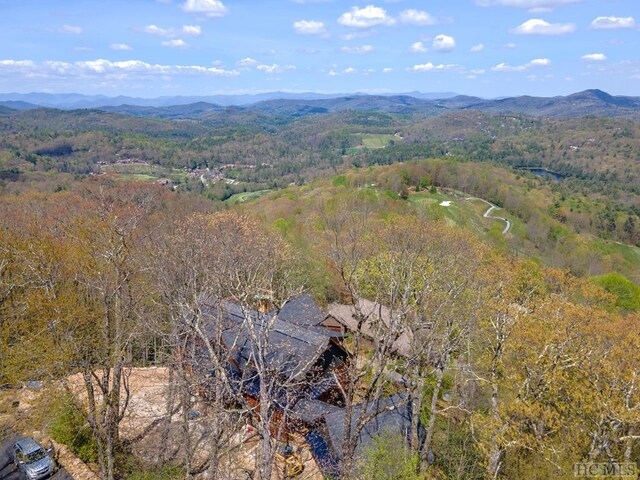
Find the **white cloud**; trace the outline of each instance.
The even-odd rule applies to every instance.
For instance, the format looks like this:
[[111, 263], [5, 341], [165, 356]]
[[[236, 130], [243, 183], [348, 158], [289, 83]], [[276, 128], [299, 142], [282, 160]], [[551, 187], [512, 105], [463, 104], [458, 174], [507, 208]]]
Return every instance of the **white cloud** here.
[[77, 81], [82, 79], [95, 78], [110, 80], [122, 80], [131, 79], [138, 80], [143, 77], [172, 76], [182, 74], [222, 76], [230, 77], [240, 75], [238, 70], [229, 70], [219, 67], [207, 67], [196, 65], [174, 65], [152, 64], [138, 60], [131, 60], [114, 62], [103, 59], [70, 63], [58, 61], [35, 62], [28, 60], [0, 60], [0, 73], [4, 75], [16, 74], [23, 77], [36, 78], [72, 80]]
[[580, 3], [584, 0], [476, 0], [476, 4], [480, 6], [497, 6], [512, 7], [525, 8], [533, 12], [549, 11], [559, 7], [572, 4]]
[[591, 24], [591, 29], [620, 29], [635, 28], [635, 21], [633, 17], [620, 17], [606, 16], [602, 16], [594, 19]]
[[275, 63], [271, 65], [261, 64], [257, 65], [257, 69], [264, 72], [268, 74], [276, 74], [291, 70], [295, 70], [297, 68], [293, 65], [284, 65], [282, 66]]
[[520, 25], [514, 29], [511, 30], [511, 33], [523, 35], [562, 35], [574, 32], [576, 28], [575, 24], [571, 23], [550, 23], [542, 19], [530, 19]]
[[82, 33], [83, 29], [81, 27], [77, 26], [69, 25], [66, 24], [61, 27], [59, 31], [62, 33], [66, 33], [73, 34], [77, 35]]
[[448, 70], [457, 69], [459, 66], [455, 64], [441, 64], [435, 65], [429, 62], [425, 64], [421, 64], [415, 65], [410, 69], [416, 72], [446, 71]]
[[414, 43], [409, 47], [409, 51], [413, 53], [426, 53], [428, 50], [424, 43], [420, 41], [418, 41]]
[[341, 47], [341, 51], [346, 53], [355, 54], [365, 54], [373, 52], [374, 50], [373, 46], [369, 45], [362, 45], [364, 46], [354, 47], [346, 47], [348, 46]]
[[162, 37], [169, 38], [175, 38], [183, 35], [190, 36], [198, 36], [202, 34], [202, 30], [200, 26], [194, 25], [183, 25], [180, 29], [172, 28], [161, 28], [154, 24], [150, 24], [142, 28], [141, 31], [145, 33]]
[[517, 47], [516, 43], [510, 42], [503, 45], [503, 48], [509, 49], [513, 49]]
[[110, 48], [113, 50], [129, 51], [134, 49], [132, 47], [126, 44], [122, 43], [115, 43], [110, 45]]
[[387, 67], [383, 69], [382, 72], [386, 74], [389, 73], [393, 72], [393, 68]]
[[592, 53], [590, 54], [586, 54], [581, 57], [581, 59], [589, 61], [603, 61], [607, 59], [606, 55], [602, 53]]
[[455, 39], [451, 36], [440, 34], [433, 39], [432, 46], [434, 50], [441, 52], [448, 52], [454, 49], [456, 44], [455, 43]]
[[360, 72], [354, 67], [348, 67], [340, 71], [336, 71], [337, 66], [334, 64], [328, 74], [330, 77], [336, 77], [344, 75], [355, 75], [359, 73], [363, 75], [369, 75], [376, 71], [373, 69], [367, 69]]
[[528, 70], [535, 67], [549, 66], [552, 62], [546, 58], [537, 58], [539, 59], [534, 59], [529, 62], [525, 64], [516, 66], [512, 66], [506, 63], [501, 63], [491, 68], [492, 71], [501, 72], [520, 72]]
[[484, 46], [482, 43], [478, 43], [480, 44], [475, 45], [470, 48], [470, 52], [475, 53], [480, 52], [484, 50]]
[[549, 59], [545, 58], [542, 58], [538, 59], [534, 59], [526, 65], [533, 66], [547, 66], [551, 63]]
[[36, 66], [35, 62], [28, 60], [14, 60], [8, 59], [10, 60], [0, 60], [0, 67], [15, 68], [31, 68]]
[[180, 39], [174, 39], [170, 40], [164, 41], [161, 44], [164, 46], [175, 48], [184, 48], [188, 47], [188, 45], [184, 40]]
[[200, 26], [196, 25], [184, 25], [182, 28], [182, 33], [186, 35], [197, 36], [201, 35], [202, 34], [202, 30]]
[[438, 21], [427, 12], [414, 9], [408, 9], [400, 12], [399, 18], [400, 22], [405, 24], [425, 26], [436, 25]]
[[142, 28], [142, 32], [150, 34], [160, 36], [167, 36], [168, 29], [164, 29], [157, 26], [153, 24], [151, 24]]
[[248, 67], [253, 66], [258, 64], [258, 61], [250, 57], [245, 57], [238, 62], [238, 65], [244, 67]]
[[338, 23], [344, 26], [359, 28], [369, 28], [381, 25], [391, 25], [395, 23], [395, 20], [387, 14], [386, 10], [377, 6], [367, 5], [368, 6], [361, 8], [353, 6], [350, 11], [342, 14], [338, 19]]
[[311, 34], [316, 35], [325, 33], [325, 26], [323, 22], [319, 21], [313, 21], [301, 20], [293, 23], [294, 30], [298, 33], [303, 34]]
[[182, 9], [186, 12], [191, 13], [203, 14], [209, 17], [221, 17], [227, 14], [228, 11], [222, 1], [218, 0], [188, 0], [182, 5]]

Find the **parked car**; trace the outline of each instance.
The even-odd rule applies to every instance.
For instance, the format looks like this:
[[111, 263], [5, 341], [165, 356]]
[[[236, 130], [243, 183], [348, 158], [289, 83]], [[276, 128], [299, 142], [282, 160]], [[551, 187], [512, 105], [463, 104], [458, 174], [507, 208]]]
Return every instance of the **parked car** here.
[[53, 446], [47, 449], [43, 447], [36, 441], [33, 438], [29, 437], [20, 440], [14, 444], [13, 453], [15, 463], [24, 473], [29, 480], [39, 480], [47, 477], [53, 474], [55, 470], [55, 462], [52, 456], [53, 450]]

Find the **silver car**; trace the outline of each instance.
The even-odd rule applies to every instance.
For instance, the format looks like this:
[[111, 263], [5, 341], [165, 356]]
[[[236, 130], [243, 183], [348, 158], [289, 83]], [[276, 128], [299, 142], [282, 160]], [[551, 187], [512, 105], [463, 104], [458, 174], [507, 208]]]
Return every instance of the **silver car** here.
[[28, 437], [22, 439], [15, 443], [13, 450], [14, 460], [17, 465], [24, 473], [29, 480], [39, 480], [47, 477], [54, 473], [55, 469], [55, 462], [52, 457], [53, 447], [46, 449], [32, 438]]

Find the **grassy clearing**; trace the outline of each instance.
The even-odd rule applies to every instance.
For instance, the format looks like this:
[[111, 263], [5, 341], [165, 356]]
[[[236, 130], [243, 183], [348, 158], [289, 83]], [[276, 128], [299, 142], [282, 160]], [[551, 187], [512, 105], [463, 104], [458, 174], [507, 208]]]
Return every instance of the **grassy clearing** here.
[[251, 201], [257, 200], [271, 191], [272, 190], [259, 190], [261, 191], [245, 192], [235, 194], [228, 198], [225, 202], [226, 203], [233, 205], [241, 203], [245, 203]]
[[166, 168], [158, 165], [120, 164], [113, 164], [109, 165], [101, 165], [101, 171], [117, 176], [118, 179], [126, 181], [151, 182], [161, 178], [166, 178], [181, 183], [186, 183], [186, 175], [184, 171], [177, 169]]
[[152, 182], [158, 179], [159, 177], [147, 174], [116, 174], [119, 180], [127, 181], [144, 182]]
[[363, 134], [361, 140], [362, 144], [365, 148], [374, 149], [378, 149], [386, 147], [390, 142], [390, 141], [395, 139], [394, 135], [388, 134]]
[[[409, 195], [409, 201], [418, 207], [426, 209], [428, 215], [434, 218], [444, 218], [449, 224], [468, 228], [477, 235], [484, 236], [497, 224], [501, 232], [505, 225], [503, 221], [489, 218], [483, 216], [489, 207], [486, 203], [479, 200], [467, 200], [468, 196], [463, 193], [451, 190], [443, 191], [433, 192], [425, 191]], [[526, 234], [526, 227], [521, 220], [515, 217], [503, 209], [493, 210], [493, 215], [509, 219], [511, 223], [511, 228], [508, 234], [524, 238]], [[451, 202], [449, 207], [440, 204], [447, 201]]]
[[[426, 210], [428, 216], [435, 218], [444, 218], [451, 225], [464, 226], [479, 234], [486, 232], [487, 228], [484, 224], [482, 217], [482, 212], [478, 211], [475, 204], [464, 199], [464, 197], [459, 195], [444, 193], [439, 191], [434, 193], [428, 192], [420, 192], [409, 195], [409, 202], [415, 205], [417, 208]], [[451, 202], [449, 206], [442, 206], [441, 202]]]
[[640, 248], [634, 246], [615, 243], [613, 246], [615, 252], [620, 253], [626, 261], [632, 264], [637, 265], [640, 269]]
[[610, 241], [599, 240], [592, 243], [594, 250], [604, 256], [611, 258], [613, 262], [617, 265], [617, 270], [631, 278], [635, 281], [639, 281], [640, 277], [637, 272], [640, 272], [640, 248], [633, 246]]

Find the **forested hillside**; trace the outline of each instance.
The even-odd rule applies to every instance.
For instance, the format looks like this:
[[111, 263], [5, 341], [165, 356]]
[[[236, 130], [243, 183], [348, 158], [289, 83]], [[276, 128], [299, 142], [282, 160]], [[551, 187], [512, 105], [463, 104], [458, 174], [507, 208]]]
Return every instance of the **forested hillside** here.
[[[320, 176], [331, 175], [344, 168], [382, 165], [424, 158], [445, 158], [454, 163], [486, 162], [524, 173], [523, 168], [546, 168], [562, 181], [550, 181], [548, 188], [557, 193], [554, 214], [561, 220], [569, 214], [582, 215], [579, 230], [629, 244], [638, 244], [639, 186], [640, 126], [631, 120], [584, 117], [564, 120], [504, 114], [493, 115], [472, 111], [449, 112], [435, 116], [399, 114], [368, 111], [348, 111], [299, 117], [234, 108], [222, 111], [213, 110], [189, 119], [175, 120], [147, 119], [88, 110], [69, 111], [49, 110], [15, 111], [0, 117], [0, 188], [12, 191], [31, 184], [31, 179], [46, 180], [52, 188], [65, 188], [69, 178], [59, 174], [84, 175], [117, 175], [125, 179], [170, 182], [174, 187], [200, 192], [213, 199], [224, 200], [236, 193], [274, 189], [294, 183], [300, 185]], [[581, 206], [572, 205], [574, 193], [585, 200]], [[505, 199], [494, 195], [486, 198], [502, 206]], [[181, 106], [186, 113], [195, 111]]]
[[[566, 118], [473, 110], [472, 99], [453, 98], [460, 111], [409, 97], [355, 97], [261, 102], [250, 108], [196, 104], [165, 107], [115, 107], [108, 110], [0, 109], [0, 418], [13, 431], [40, 430], [64, 444], [106, 478], [237, 478], [248, 473], [265, 480], [298, 466], [342, 479], [397, 479], [572, 478], [576, 462], [639, 462], [640, 285], [640, 125], [632, 119], [585, 116]], [[404, 434], [370, 429], [380, 414], [394, 426], [401, 422]], [[139, 393], [135, 375], [152, 375], [145, 380], [164, 395]], [[352, 323], [335, 320], [341, 310], [350, 312]], [[290, 441], [302, 450], [283, 453]]]
[[[390, 323], [379, 323], [373, 343], [363, 343], [358, 330], [351, 334], [354, 359], [349, 368], [353, 394], [346, 396], [346, 409], [393, 394], [412, 395], [411, 411], [421, 420], [426, 437], [416, 432], [405, 445], [400, 437], [381, 439], [377, 449], [355, 452], [349, 443], [358, 430], [344, 436], [341, 477], [350, 478], [381, 467], [408, 479], [429, 477], [446, 478], [571, 478], [575, 461], [606, 461], [609, 455], [624, 461], [638, 461], [640, 450], [634, 433], [640, 425], [637, 409], [640, 341], [638, 289], [619, 290], [620, 281], [581, 279], [563, 268], [553, 268], [504, 251], [500, 230], [487, 237], [474, 228], [473, 201], [440, 186], [460, 168], [472, 178], [478, 172], [478, 189], [519, 184], [515, 174], [477, 164], [469, 165], [439, 161], [351, 171], [346, 175], [276, 192], [238, 208], [224, 209], [190, 192], [96, 177], [72, 183], [65, 192], [3, 194], [0, 209], [0, 384], [17, 384], [28, 380], [53, 381], [51, 388], [67, 385], [73, 393], [70, 374], [81, 373], [83, 395], [100, 406], [103, 416], [64, 395], [81, 417], [63, 417], [52, 396], [44, 411], [56, 421], [58, 438], [75, 438], [72, 448], [116, 477], [131, 476], [136, 469], [182, 473], [214, 469], [214, 478], [226, 478], [229, 466], [239, 464], [232, 434], [248, 413], [243, 398], [236, 396], [230, 411], [223, 374], [183, 366], [224, 362], [224, 349], [183, 349], [192, 342], [217, 339], [215, 331], [203, 329], [210, 297], [238, 303], [246, 311], [259, 307], [266, 291], [278, 309], [306, 290], [324, 307], [331, 302], [350, 304], [364, 298], [389, 308]], [[153, 457], [135, 455], [135, 445], [122, 440], [127, 426], [119, 398], [129, 398], [128, 371], [150, 363], [171, 368], [177, 408], [186, 413], [196, 410], [208, 420], [199, 427], [186, 415], [175, 420], [177, 431], [167, 442], [156, 443]], [[260, 476], [271, 472], [279, 415], [261, 415]], [[279, 392], [292, 384], [273, 384], [278, 388], [259, 392], [259, 402], [284, 402]], [[387, 347], [403, 335], [408, 335], [407, 353], [400, 359]], [[445, 210], [470, 201], [468, 216], [451, 217]], [[534, 199], [548, 186], [544, 181], [526, 178]], [[15, 417], [14, 428], [33, 428], [34, 417]], [[191, 435], [196, 432], [207, 447], [205, 461]], [[185, 391], [204, 392], [208, 410]], [[176, 442], [184, 446], [181, 454], [173, 457], [167, 449]], [[406, 192], [396, 195], [392, 186], [406, 178]], [[531, 202], [522, 206], [533, 216], [539, 206]], [[483, 173], [505, 175], [499, 181], [484, 179]], [[452, 203], [444, 206], [437, 195], [446, 195]], [[61, 417], [74, 419], [61, 430]]]

